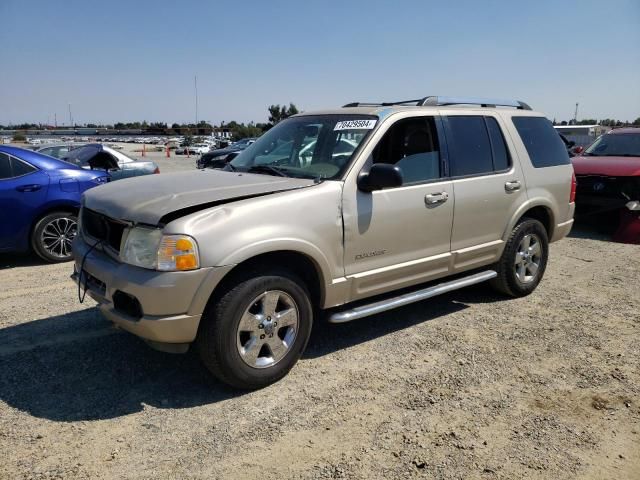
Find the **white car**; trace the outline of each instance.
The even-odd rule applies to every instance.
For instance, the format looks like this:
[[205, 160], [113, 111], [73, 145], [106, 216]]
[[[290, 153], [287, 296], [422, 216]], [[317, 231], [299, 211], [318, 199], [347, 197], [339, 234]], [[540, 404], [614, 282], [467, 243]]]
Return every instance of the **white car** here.
[[189, 154], [196, 154], [201, 155], [210, 151], [210, 146], [206, 144], [201, 143], [188, 146], [178, 146], [175, 151], [176, 154], [187, 154], [187, 150]]
[[210, 151], [210, 145], [209, 145], [205, 143], [199, 143], [189, 147], [188, 146], [190, 153], [202, 154], [206, 153]]

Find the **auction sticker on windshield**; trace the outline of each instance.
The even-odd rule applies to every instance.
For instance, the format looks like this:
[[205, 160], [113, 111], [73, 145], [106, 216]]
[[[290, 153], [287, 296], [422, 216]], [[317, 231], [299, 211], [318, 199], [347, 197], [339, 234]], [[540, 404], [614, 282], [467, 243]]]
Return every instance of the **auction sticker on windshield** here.
[[377, 120], [373, 119], [367, 120], [362, 119], [360, 120], [353, 120], [343, 121], [337, 122], [334, 128], [334, 131], [342, 130], [355, 129], [373, 129], [377, 121]]

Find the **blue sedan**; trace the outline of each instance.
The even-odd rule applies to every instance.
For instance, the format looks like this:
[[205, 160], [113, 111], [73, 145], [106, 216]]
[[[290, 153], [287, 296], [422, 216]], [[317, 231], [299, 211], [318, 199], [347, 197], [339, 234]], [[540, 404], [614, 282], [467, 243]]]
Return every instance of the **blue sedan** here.
[[89, 188], [103, 184], [111, 180], [107, 172], [96, 170], [87, 170], [39, 153], [19, 148], [0, 145], [0, 252], [9, 251], [27, 251], [31, 248], [43, 259], [50, 262], [59, 262], [71, 260], [71, 243], [77, 232], [77, 216], [82, 193]]

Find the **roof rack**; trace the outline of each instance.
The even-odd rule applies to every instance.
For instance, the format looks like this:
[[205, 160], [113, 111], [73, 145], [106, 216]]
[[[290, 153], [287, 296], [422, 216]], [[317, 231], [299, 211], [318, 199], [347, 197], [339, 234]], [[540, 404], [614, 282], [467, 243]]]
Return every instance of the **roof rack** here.
[[354, 102], [344, 105], [343, 108], [364, 106], [392, 106], [409, 105], [413, 104], [416, 106], [438, 106], [461, 105], [475, 105], [483, 107], [492, 108], [500, 106], [512, 107], [523, 110], [531, 110], [530, 106], [524, 102], [515, 100], [486, 99], [474, 97], [459, 97], [437, 96], [430, 96], [419, 99], [391, 102], [369, 103]]

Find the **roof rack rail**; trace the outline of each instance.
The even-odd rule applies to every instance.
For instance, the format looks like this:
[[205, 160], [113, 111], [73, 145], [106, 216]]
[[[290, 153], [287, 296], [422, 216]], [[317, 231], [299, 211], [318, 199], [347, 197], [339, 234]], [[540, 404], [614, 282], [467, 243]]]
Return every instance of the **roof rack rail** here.
[[354, 102], [343, 105], [343, 108], [358, 107], [393, 106], [409, 105], [413, 104], [416, 106], [438, 106], [461, 105], [476, 105], [484, 107], [492, 108], [500, 106], [512, 107], [523, 110], [531, 110], [530, 106], [524, 102], [515, 100], [486, 99], [474, 97], [459, 97], [437, 96], [428, 96], [420, 99], [407, 100], [390, 102]]
[[416, 99], [399, 101], [387, 102], [354, 102], [343, 105], [343, 108], [355, 107], [366, 106], [392, 106], [413, 104], [418, 105], [426, 98], [422, 98], [420, 99]]
[[431, 96], [429, 97], [425, 97], [420, 104], [422, 106], [436, 106], [459, 105], [478, 105], [484, 107], [490, 107], [505, 106], [525, 110], [531, 110], [530, 106], [524, 102], [515, 100], [487, 99], [472, 97], [459, 97], [437, 96]]

